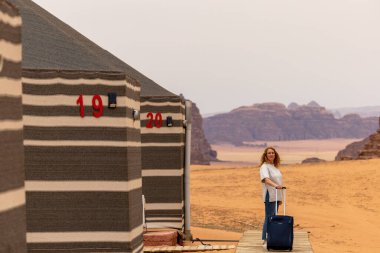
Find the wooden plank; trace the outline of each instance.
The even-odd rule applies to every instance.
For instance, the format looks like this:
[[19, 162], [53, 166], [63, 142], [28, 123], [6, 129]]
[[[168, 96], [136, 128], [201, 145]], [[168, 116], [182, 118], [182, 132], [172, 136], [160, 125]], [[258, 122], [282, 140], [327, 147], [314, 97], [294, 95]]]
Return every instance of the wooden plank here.
[[162, 247], [148, 246], [144, 247], [143, 251], [146, 252], [173, 252], [192, 251], [206, 251], [223, 250], [227, 250], [234, 249], [237, 247], [234, 245], [195, 245], [193, 246], [160, 246]]
[[[269, 252], [263, 247], [261, 237], [262, 231], [249, 230], [244, 232], [242, 237], [239, 242], [235, 253], [246, 253], [265, 252]], [[307, 232], [301, 231], [295, 231], [294, 234], [293, 248], [292, 252], [303, 253], [313, 253], [313, 251], [309, 240], [309, 236]]]

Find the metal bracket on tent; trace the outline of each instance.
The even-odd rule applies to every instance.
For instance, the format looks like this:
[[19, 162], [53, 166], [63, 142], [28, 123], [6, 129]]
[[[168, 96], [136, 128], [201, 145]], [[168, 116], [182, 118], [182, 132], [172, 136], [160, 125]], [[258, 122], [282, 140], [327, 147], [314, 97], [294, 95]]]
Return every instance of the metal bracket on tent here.
[[132, 115], [134, 120], [138, 120], [139, 118], [140, 113], [139, 112], [138, 110], [133, 109]]
[[4, 60], [3, 62], [3, 57], [4, 56], [0, 55], [0, 72], [1, 72], [3, 68], [3, 64]]

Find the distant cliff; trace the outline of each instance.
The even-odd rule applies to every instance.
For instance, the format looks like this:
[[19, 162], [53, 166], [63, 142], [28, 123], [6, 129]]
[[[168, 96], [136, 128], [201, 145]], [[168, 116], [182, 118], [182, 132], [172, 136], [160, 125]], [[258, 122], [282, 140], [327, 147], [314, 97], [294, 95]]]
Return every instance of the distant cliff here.
[[339, 151], [336, 157], [335, 156], [335, 160], [349, 160], [366, 159], [379, 158], [380, 156], [380, 117], [379, 119], [379, 127], [376, 132], [373, 133], [366, 138], [361, 141], [352, 143], [346, 146], [343, 150]]
[[306, 105], [299, 105], [295, 103], [291, 103], [288, 107], [279, 103], [269, 103], [255, 104], [251, 106], [245, 106], [235, 109], [230, 112], [216, 115], [204, 119], [204, 130], [207, 140], [211, 143], [230, 143], [236, 145], [242, 145], [245, 141], [268, 140], [291, 140], [314, 139], [345, 138], [362, 138], [366, 137], [377, 129], [378, 120], [377, 117], [363, 118], [356, 114], [349, 114], [340, 119], [336, 119], [333, 114], [313, 101]]
[[210, 161], [217, 161], [217, 152], [211, 149], [211, 147], [205, 137], [203, 129], [203, 121], [199, 109], [194, 102], [192, 105], [192, 123], [191, 146], [191, 164], [210, 164]]
[[335, 158], [335, 160], [354, 160], [359, 159], [359, 155], [361, 151], [369, 142], [369, 138], [368, 137], [360, 141], [354, 142], [350, 144], [347, 145], [344, 149], [339, 151]]
[[357, 159], [366, 159], [379, 158], [380, 156], [380, 127], [378, 130], [366, 138], [367, 141], [365, 142], [364, 147], [360, 149]]

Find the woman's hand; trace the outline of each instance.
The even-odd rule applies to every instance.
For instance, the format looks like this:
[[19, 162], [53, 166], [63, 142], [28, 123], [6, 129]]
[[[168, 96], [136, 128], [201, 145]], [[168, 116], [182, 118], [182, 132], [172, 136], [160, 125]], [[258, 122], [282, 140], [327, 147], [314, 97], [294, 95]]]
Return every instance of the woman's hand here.
[[278, 185], [274, 188], [279, 189], [286, 189], [286, 187], [281, 185]]

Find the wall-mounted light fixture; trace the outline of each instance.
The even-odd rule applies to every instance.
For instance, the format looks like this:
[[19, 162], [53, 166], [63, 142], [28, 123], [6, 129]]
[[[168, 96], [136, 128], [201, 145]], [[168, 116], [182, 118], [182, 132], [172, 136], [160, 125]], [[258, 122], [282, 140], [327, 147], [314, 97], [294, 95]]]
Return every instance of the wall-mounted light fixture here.
[[172, 127], [173, 125], [173, 120], [172, 116], [167, 116], [166, 121], [166, 123], [168, 127]]
[[115, 93], [108, 93], [108, 108], [116, 108], [117, 104], [117, 94]]

